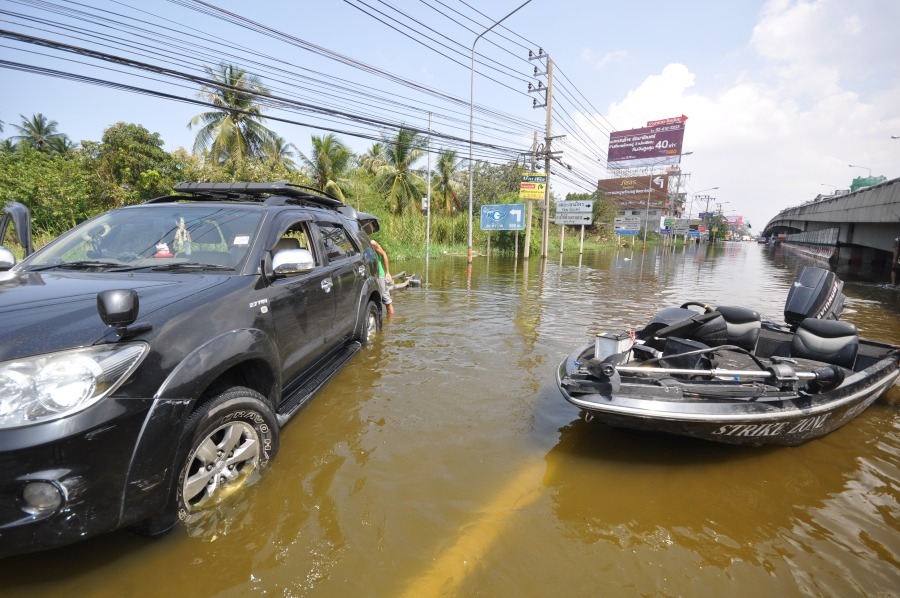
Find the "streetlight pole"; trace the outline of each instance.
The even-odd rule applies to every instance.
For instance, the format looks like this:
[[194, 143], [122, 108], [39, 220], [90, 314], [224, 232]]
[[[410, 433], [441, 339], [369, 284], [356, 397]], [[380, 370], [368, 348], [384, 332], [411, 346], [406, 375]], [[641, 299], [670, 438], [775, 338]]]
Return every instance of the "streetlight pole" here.
[[871, 178], [871, 168], [870, 168], [866, 166], [854, 165], [850, 164], [849, 167], [854, 168], [858, 168], [865, 169], [868, 171], [867, 178]]
[[472, 44], [471, 53], [471, 74], [470, 97], [470, 134], [468, 171], [469, 181], [468, 216], [469, 221], [468, 226], [468, 256], [467, 263], [471, 267], [473, 254], [472, 228], [473, 214], [473, 131], [474, 109], [474, 82], [475, 78], [474, 63], [475, 46], [478, 40], [503, 21], [519, 10], [532, 0], [527, 0], [518, 7], [501, 19], [497, 21], [476, 37]]
[[[720, 188], [718, 186], [714, 186], [714, 187], [701, 190], [693, 193], [691, 201], [689, 205], [688, 222], [688, 228], [690, 232], [690, 223], [692, 215], [692, 209], [694, 201], [698, 198], [699, 194], [711, 190], [716, 190]], [[708, 209], [708, 203], [707, 205], [707, 211]], [[685, 242], [688, 240], [685, 238]], [[699, 230], [698, 233], [699, 236]]]

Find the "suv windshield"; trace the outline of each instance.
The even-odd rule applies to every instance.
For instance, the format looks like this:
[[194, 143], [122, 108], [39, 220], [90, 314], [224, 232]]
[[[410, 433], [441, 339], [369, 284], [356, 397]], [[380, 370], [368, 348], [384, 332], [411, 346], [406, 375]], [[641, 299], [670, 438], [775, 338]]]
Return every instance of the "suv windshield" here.
[[[171, 271], [192, 271], [204, 266], [219, 270], [234, 269], [243, 261], [256, 235], [262, 216], [258, 211], [232, 207], [173, 204], [174, 205], [138, 206], [112, 211], [81, 224], [65, 234], [21, 265], [21, 269], [28, 271], [58, 268], [73, 269], [110, 270], [151, 269], [163, 267]], [[189, 264], [194, 267], [176, 267]]]

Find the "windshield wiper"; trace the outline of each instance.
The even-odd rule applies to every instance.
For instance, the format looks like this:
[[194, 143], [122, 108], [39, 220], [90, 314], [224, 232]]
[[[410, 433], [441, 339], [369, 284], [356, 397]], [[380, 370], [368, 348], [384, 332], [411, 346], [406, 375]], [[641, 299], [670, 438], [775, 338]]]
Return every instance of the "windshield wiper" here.
[[133, 269], [133, 267], [127, 266], [123, 266], [121, 262], [87, 260], [82, 261], [54, 263], [31, 267], [26, 271], [40, 271], [52, 269], [80, 269], [105, 268], [117, 271]]
[[194, 262], [189, 262], [187, 263], [183, 263], [167, 264], [150, 267], [150, 271], [192, 270], [223, 270], [234, 271], [233, 267], [217, 264], [198, 263]]

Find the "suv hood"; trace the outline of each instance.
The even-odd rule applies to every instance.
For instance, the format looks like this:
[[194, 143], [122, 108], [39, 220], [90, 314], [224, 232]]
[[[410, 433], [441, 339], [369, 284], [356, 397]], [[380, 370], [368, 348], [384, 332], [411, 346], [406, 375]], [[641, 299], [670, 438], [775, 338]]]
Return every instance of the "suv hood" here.
[[228, 278], [220, 275], [181, 274], [177, 276], [134, 273], [51, 272], [0, 272], [0, 361], [93, 344], [116, 332], [101, 320], [97, 305], [97, 294], [105, 290], [122, 289], [135, 289], [140, 297], [139, 321], [148, 321], [159, 327], [164, 322], [154, 322], [152, 316], [154, 312], [176, 301], [182, 300], [220, 284]]

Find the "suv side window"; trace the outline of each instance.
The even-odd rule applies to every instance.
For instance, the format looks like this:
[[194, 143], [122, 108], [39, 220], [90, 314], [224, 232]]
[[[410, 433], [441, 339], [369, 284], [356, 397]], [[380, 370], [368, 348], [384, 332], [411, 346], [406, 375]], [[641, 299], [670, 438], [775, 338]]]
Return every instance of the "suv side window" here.
[[333, 262], [357, 255], [359, 250], [343, 227], [335, 223], [319, 221], [315, 224], [320, 230], [328, 259]]

